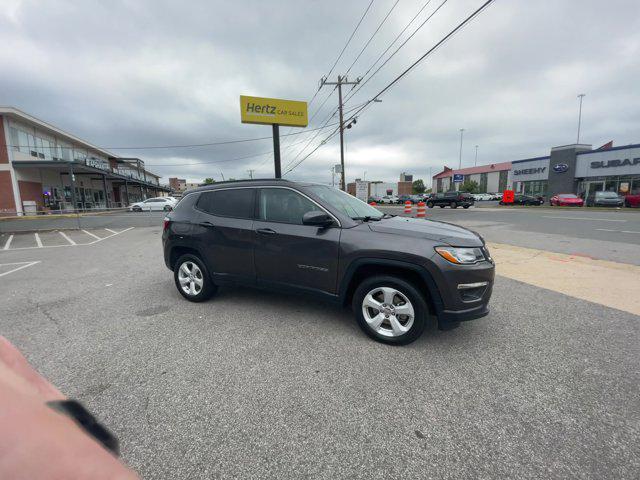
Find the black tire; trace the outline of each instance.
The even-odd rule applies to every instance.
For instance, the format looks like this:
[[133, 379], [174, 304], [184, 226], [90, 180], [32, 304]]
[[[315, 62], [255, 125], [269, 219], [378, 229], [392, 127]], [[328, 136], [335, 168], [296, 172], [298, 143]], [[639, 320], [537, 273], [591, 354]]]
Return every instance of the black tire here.
[[142, 208], [138, 207], [134, 207], [133, 206], [132, 211], [138, 213], [142, 212]]
[[445, 208], [445, 205], [439, 205], [440, 208]]
[[454, 200], [453, 202], [451, 202], [450, 206], [452, 209], [456, 209], [458, 205], [457, 204]]
[[434, 203], [432, 202], [427, 202], [426, 206], [429, 208], [433, 208], [434, 207]]
[[463, 205], [464, 210], [465, 209], [467, 209], [471, 206], [469, 205]]
[[[204, 263], [197, 255], [189, 254], [185, 254], [178, 258], [174, 265], [174, 280], [176, 287], [181, 295], [186, 299], [192, 302], [202, 302], [207, 300], [213, 296], [217, 291], [218, 287], [214, 284]], [[195, 263], [200, 270], [202, 275], [203, 285], [200, 291], [195, 295], [191, 295], [185, 292], [181, 287], [178, 275], [181, 266], [188, 262]]]
[[[397, 345], [406, 345], [418, 339], [422, 334], [427, 324], [428, 316], [428, 309], [424, 297], [414, 285], [398, 277], [389, 275], [380, 275], [371, 277], [361, 282], [354, 293], [352, 303], [353, 312], [360, 327], [366, 334], [375, 340], [383, 343]], [[364, 317], [362, 309], [362, 304], [365, 297], [369, 292], [378, 287], [390, 287], [400, 292], [410, 301], [414, 311], [414, 317], [413, 324], [407, 332], [401, 335], [393, 337], [383, 335], [373, 330], [368, 324]]]

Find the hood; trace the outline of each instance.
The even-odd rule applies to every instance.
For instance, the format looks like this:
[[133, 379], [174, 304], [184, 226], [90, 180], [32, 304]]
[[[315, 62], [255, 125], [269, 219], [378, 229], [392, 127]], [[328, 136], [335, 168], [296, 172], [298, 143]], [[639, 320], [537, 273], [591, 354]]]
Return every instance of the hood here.
[[396, 216], [391, 218], [375, 221], [368, 224], [370, 229], [375, 232], [385, 233], [417, 238], [425, 238], [433, 241], [445, 243], [454, 246], [469, 247], [482, 246], [484, 242], [478, 234], [462, 227], [448, 223], [436, 221], [427, 220]]

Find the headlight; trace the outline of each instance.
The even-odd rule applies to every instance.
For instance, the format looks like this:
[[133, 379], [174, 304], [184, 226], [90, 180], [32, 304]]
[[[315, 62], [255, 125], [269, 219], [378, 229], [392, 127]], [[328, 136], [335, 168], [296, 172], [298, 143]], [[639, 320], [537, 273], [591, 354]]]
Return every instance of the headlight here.
[[443, 247], [435, 247], [435, 251], [442, 257], [448, 261], [455, 264], [473, 264], [485, 260], [485, 256], [481, 248]]

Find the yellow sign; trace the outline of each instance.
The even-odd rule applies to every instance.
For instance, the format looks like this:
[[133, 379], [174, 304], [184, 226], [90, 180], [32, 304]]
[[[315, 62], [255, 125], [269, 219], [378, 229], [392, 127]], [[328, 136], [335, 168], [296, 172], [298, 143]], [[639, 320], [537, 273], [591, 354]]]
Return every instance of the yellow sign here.
[[285, 126], [300, 127], [306, 127], [308, 124], [307, 102], [268, 98], [244, 96], [240, 96], [241, 118], [241, 123], [264, 124], [276, 124]]

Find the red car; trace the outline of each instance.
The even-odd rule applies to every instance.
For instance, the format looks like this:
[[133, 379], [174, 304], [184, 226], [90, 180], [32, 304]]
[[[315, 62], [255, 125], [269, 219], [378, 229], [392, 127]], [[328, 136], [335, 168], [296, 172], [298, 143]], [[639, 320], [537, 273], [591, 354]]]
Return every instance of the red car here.
[[582, 207], [584, 204], [584, 200], [574, 194], [559, 194], [552, 196], [549, 203], [553, 206], [571, 206]]
[[639, 208], [640, 206], [640, 193], [635, 193], [637, 194], [629, 194], [625, 196], [625, 206], [628, 207], [634, 207]]

